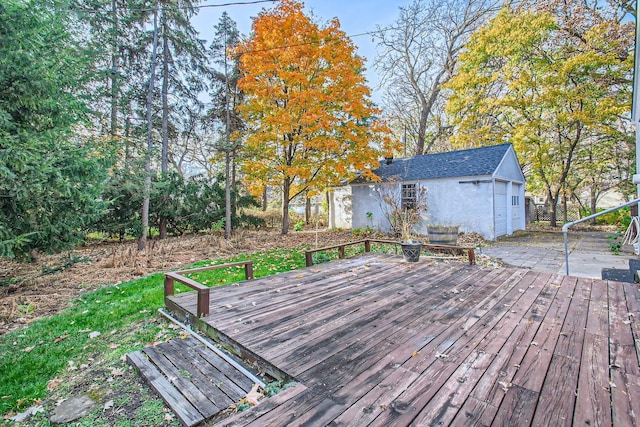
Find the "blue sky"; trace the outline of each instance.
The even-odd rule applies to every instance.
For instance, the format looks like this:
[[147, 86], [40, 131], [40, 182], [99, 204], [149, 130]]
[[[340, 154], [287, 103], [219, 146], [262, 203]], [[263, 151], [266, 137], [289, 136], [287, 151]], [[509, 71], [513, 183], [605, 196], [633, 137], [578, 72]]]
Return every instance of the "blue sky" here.
[[[379, 26], [386, 26], [392, 24], [398, 14], [398, 7], [408, 4], [410, 0], [306, 0], [304, 4], [306, 13], [312, 12], [315, 17], [316, 22], [325, 23], [336, 16], [341, 23], [341, 27], [349, 36], [375, 30]], [[192, 23], [199, 32], [201, 37], [210, 40], [213, 32], [213, 26], [218, 23], [221, 14], [225, 10], [238, 25], [240, 32], [246, 35], [250, 32], [252, 20], [263, 8], [275, 7], [276, 2], [256, 5], [240, 5], [221, 8], [202, 8], [197, 16], [193, 18]], [[373, 69], [372, 64], [376, 54], [376, 48], [370, 35], [366, 35], [351, 38], [358, 49], [358, 54], [367, 59], [367, 78], [371, 89], [375, 91], [374, 99], [377, 103], [380, 99], [380, 93], [376, 90], [379, 83], [378, 78]], [[204, 1], [203, 4], [210, 4], [223, 3], [218, 0]]]

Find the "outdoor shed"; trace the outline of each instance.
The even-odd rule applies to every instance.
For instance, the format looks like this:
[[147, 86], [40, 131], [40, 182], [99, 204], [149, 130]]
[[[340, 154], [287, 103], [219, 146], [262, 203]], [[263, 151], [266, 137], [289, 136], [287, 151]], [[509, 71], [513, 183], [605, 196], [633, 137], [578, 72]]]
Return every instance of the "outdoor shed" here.
[[[459, 231], [478, 233], [488, 240], [494, 240], [499, 236], [512, 234], [515, 230], [525, 230], [525, 179], [511, 143], [471, 149], [425, 155], [402, 159], [387, 159], [373, 172], [382, 179], [382, 183], [372, 183], [360, 177], [350, 183], [350, 196], [345, 194], [349, 189], [339, 190], [333, 193], [350, 198], [352, 229], [363, 229], [370, 227], [384, 231], [390, 231], [390, 225], [381, 208], [380, 185], [399, 185], [399, 194], [411, 194], [411, 188], [427, 187], [428, 210], [416, 231], [421, 234], [427, 234], [428, 225], [459, 226]], [[331, 209], [338, 209], [346, 204], [333, 203]], [[349, 217], [333, 212], [334, 217]]]

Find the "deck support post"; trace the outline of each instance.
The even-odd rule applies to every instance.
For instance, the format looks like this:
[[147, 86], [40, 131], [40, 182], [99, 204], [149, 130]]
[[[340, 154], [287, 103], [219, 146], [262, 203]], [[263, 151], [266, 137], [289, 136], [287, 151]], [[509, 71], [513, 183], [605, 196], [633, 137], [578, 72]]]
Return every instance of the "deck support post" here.
[[254, 279], [253, 268], [252, 261], [247, 261], [245, 264], [245, 277], [247, 280], [251, 280]]
[[469, 264], [472, 265], [476, 265], [475, 254], [474, 248], [468, 248], [468, 256]]
[[173, 296], [175, 292], [174, 287], [174, 279], [171, 277], [165, 276], [164, 281], [164, 294], [165, 298], [169, 296]]
[[197, 315], [199, 318], [208, 316], [209, 312], [210, 294], [210, 288], [205, 288], [207, 289], [202, 289], [198, 290], [197, 307]]

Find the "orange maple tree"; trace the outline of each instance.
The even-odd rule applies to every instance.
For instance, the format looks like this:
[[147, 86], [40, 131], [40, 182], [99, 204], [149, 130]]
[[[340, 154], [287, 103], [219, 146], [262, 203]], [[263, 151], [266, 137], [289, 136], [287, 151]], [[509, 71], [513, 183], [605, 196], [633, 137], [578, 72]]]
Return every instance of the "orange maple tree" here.
[[253, 36], [238, 46], [236, 52], [240, 57], [241, 78], [238, 84], [246, 95], [247, 102], [239, 108], [248, 122], [248, 130], [244, 137], [244, 148], [246, 156], [243, 167], [250, 192], [259, 196], [267, 186], [280, 186], [283, 194], [283, 214], [282, 233], [286, 235], [289, 225], [289, 201], [303, 193], [310, 195], [316, 194], [360, 172], [373, 179], [371, 168], [377, 167], [382, 152], [390, 152], [391, 145], [387, 126], [375, 116], [381, 112], [370, 102], [370, 90], [366, 85], [363, 59], [356, 54], [354, 45], [340, 29], [339, 21], [335, 18], [322, 28], [303, 12], [303, 4], [290, 0], [282, 0], [277, 8], [264, 11], [253, 21]]

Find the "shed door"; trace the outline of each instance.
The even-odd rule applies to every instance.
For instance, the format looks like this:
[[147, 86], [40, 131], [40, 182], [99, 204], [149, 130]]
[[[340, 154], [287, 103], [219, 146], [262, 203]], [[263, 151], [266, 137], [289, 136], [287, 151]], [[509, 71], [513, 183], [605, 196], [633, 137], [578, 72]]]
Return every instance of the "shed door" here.
[[513, 183], [512, 188], [511, 207], [512, 215], [512, 220], [513, 228], [517, 230], [521, 228], [522, 215], [524, 214], [523, 204], [525, 200], [521, 200], [520, 193], [521, 189], [521, 185]]
[[501, 236], [507, 234], [507, 183], [496, 181], [494, 188], [494, 210], [495, 237]]

